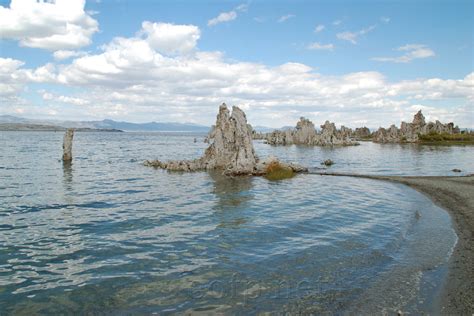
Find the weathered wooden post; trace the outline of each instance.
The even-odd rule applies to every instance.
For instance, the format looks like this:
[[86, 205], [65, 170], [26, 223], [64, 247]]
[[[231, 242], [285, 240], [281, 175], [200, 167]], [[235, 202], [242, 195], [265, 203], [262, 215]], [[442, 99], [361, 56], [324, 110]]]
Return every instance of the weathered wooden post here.
[[63, 140], [63, 161], [68, 162], [72, 161], [72, 145], [74, 133], [74, 129], [70, 129], [67, 129]]

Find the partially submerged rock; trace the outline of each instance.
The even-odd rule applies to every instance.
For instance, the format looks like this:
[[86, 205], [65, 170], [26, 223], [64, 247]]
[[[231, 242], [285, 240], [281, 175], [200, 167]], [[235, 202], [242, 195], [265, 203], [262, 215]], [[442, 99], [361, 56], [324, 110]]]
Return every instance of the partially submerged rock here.
[[63, 161], [68, 162], [72, 161], [72, 146], [74, 134], [74, 129], [67, 129], [64, 136], [63, 141], [63, 158], [62, 156]]
[[[239, 108], [234, 106], [231, 114], [224, 103], [220, 106], [215, 125], [211, 131], [208, 137], [212, 142], [201, 158], [193, 160], [172, 161], [164, 162], [158, 160], [152, 161], [146, 161], [144, 165], [174, 171], [222, 170], [227, 175], [262, 175], [266, 174], [266, 167], [269, 162], [268, 160], [260, 161], [255, 153], [252, 141], [252, 130], [251, 126], [247, 124], [247, 120], [244, 112]], [[306, 171], [306, 169], [296, 165], [280, 163], [290, 168], [294, 172], [299, 172]]]
[[335, 163], [330, 159], [327, 159], [321, 163], [321, 165], [330, 166], [331, 166]]

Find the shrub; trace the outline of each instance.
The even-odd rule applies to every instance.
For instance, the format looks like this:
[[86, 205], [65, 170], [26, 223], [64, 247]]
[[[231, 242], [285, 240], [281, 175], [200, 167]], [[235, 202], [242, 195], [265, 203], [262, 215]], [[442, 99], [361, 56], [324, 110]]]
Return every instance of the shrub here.
[[441, 133], [431, 132], [431, 133], [424, 135], [419, 135], [419, 140], [423, 142], [474, 142], [474, 135], [470, 133], [463, 133], [453, 134]]
[[268, 165], [265, 170], [266, 172], [265, 177], [269, 180], [279, 180], [291, 178], [295, 176], [294, 172], [290, 167], [282, 165], [279, 161], [273, 161], [268, 164]]

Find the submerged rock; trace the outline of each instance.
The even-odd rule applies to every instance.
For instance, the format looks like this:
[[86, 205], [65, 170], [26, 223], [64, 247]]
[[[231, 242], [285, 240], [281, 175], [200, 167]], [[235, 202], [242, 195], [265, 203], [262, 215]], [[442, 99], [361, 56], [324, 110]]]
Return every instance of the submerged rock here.
[[[268, 160], [260, 161], [255, 153], [252, 141], [252, 127], [248, 125], [245, 113], [239, 108], [234, 106], [231, 114], [224, 103], [220, 106], [215, 125], [207, 138], [212, 142], [201, 158], [193, 160], [172, 161], [164, 162], [158, 160], [152, 161], [146, 161], [145, 165], [172, 171], [221, 170], [227, 175], [264, 175], [267, 171]], [[301, 172], [307, 169], [291, 164], [285, 164], [281, 163], [295, 172]]]

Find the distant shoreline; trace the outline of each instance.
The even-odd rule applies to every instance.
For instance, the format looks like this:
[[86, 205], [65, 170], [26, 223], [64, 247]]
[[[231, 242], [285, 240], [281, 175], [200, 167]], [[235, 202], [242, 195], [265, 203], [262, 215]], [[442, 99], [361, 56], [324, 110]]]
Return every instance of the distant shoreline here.
[[[0, 123], [0, 131], [34, 131], [55, 132], [59, 132], [66, 131], [67, 128], [60, 126], [49, 125], [33, 124], [11, 123]], [[77, 132], [125, 132], [118, 129], [106, 129], [84, 128], [73, 128]]]
[[448, 275], [441, 294], [440, 311], [443, 314], [471, 315], [474, 311], [474, 286], [472, 282], [474, 278], [474, 245], [472, 244], [474, 236], [474, 175], [462, 176], [387, 176], [365, 175], [342, 173], [331, 173], [317, 172], [312, 174], [323, 176], [343, 176], [363, 178], [395, 182], [404, 184], [420, 192], [430, 198], [433, 202], [447, 211], [452, 218], [454, 228], [458, 237], [458, 241], [448, 264]]

